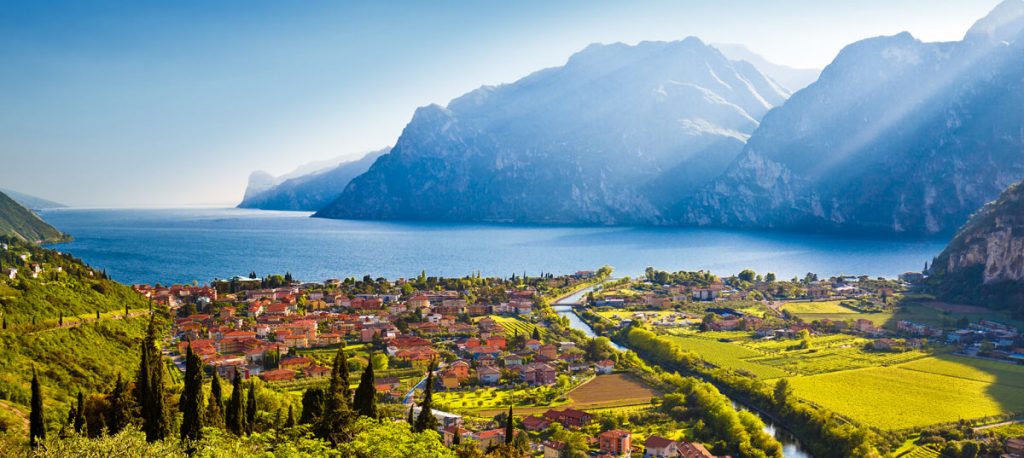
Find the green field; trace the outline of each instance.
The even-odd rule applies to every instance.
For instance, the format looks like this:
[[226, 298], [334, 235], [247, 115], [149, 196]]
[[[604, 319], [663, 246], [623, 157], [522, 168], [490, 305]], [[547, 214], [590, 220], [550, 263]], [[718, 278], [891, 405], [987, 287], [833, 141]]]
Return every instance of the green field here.
[[513, 316], [491, 315], [489, 317], [499, 324], [504, 327], [505, 331], [507, 337], [513, 337], [516, 333], [528, 337], [532, 335], [534, 328], [539, 329], [540, 336], [546, 336], [548, 332], [546, 328], [536, 325], [518, 317]]
[[[971, 369], [985, 371], [972, 360], [952, 362], [936, 358], [925, 358], [900, 366], [878, 367], [791, 378], [796, 395], [853, 420], [886, 429], [896, 430], [957, 421], [961, 419], [974, 419], [1024, 411], [1024, 391], [1018, 386], [1020, 382], [1011, 378], [1004, 383], [1001, 376], [984, 380], [975, 380], [982, 377]], [[959, 364], [971, 378], [941, 374], [952, 370], [950, 364]], [[1007, 366], [1009, 372], [1015, 372], [1016, 366]]]
[[746, 372], [760, 378], [768, 379], [784, 377], [792, 374], [773, 366], [748, 361], [748, 359], [760, 357], [765, 354], [735, 343], [722, 342], [712, 337], [706, 337], [702, 335], [673, 335], [668, 337], [675, 344], [684, 350], [696, 353], [710, 363], [720, 367]]
[[821, 301], [819, 302], [789, 302], [783, 305], [781, 309], [799, 316], [805, 314], [856, 314], [860, 312], [842, 305], [840, 301]]

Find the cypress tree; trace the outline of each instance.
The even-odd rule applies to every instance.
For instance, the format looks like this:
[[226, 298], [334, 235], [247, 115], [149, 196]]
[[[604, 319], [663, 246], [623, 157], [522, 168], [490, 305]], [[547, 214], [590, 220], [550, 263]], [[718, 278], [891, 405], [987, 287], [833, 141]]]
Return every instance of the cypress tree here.
[[353, 404], [353, 408], [359, 415], [373, 418], [377, 418], [377, 412], [375, 396], [376, 396], [375, 381], [371, 354], [370, 362], [363, 371], [360, 382], [355, 392]]
[[59, 327], [63, 327], [63, 313], [61, 312], [59, 312]]
[[296, 426], [296, 420], [294, 414], [292, 405], [289, 405], [288, 414], [286, 422], [284, 426], [286, 428], [292, 428]]
[[179, 399], [179, 408], [182, 413], [182, 422], [180, 428], [180, 438], [183, 442], [188, 441], [199, 441], [202, 437], [202, 431], [203, 421], [201, 409], [203, 405], [203, 365], [199, 356], [193, 353], [190, 341], [186, 353], [186, 366], [184, 387]]
[[325, 394], [322, 388], [316, 387], [312, 387], [305, 390], [302, 400], [302, 414], [299, 420], [300, 424], [318, 424], [323, 413], [325, 400]]
[[149, 442], [155, 442], [166, 437], [169, 427], [168, 418], [163, 396], [164, 387], [162, 359], [156, 345], [157, 330], [156, 329], [155, 316], [151, 316], [147, 337], [143, 340], [136, 395], [141, 411], [143, 423], [142, 428]]
[[132, 413], [132, 402], [127, 384], [123, 379], [122, 375], [119, 373], [113, 389], [108, 397], [110, 405], [106, 420], [109, 434], [117, 434], [131, 423]]
[[96, 315], [96, 320], [97, 322], [100, 321], [100, 311], [98, 310], [96, 310], [95, 317]]
[[410, 405], [408, 412], [407, 418], [407, 422], [410, 426], [410, 428], [414, 428], [414, 405]]
[[238, 436], [242, 436], [245, 430], [244, 423], [244, 402], [242, 392], [242, 381], [239, 373], [236, 369], [232, 382], [233, 390], [227, 405], [226, 414], [226, 426], [228, 430]]
[[344, 439], [345, 431], [351, 419], [351, 393], [349, 388], [347, 358], [343, 347], [339, 347], [334, 359], [329, 386], [325, 398], [324, 410], [316, 429], [317, 437], [327, 440], [336, 445]]
[[250, 381], [248, 389], [248, 398], [246, 404], [246, 415], [245, 428], [247, 434], [252, 434], [255, 428], [256, 422], [257, 405], [256, 398], [256, 386], [255, 381]]
[[84, 403], [84, 396], [82, 392], [83, 391], [79, 391], [77, 397], [77, 407], [75, 411], [73, 426], [76, 432], [81, 433], [84, 431], [85, 422]]
[[435, 368], [435, 363], [429, 364], [423, 401], [421, 404], [421, 410], [415, 422], [414, 429], [415, 432], [422, 432], [428, 430], [434, 430], [438, 428], [439, 424], [437, 419], [432, 413], [433, 372]]
[[205, 418], [206, 423], [212, 426], [224, 427], [224, 409], [222, 387], [220, 382], [220, 378], [215, 371], [211, 383], [211, 391]]
[[511, 445], [513, 441], [514, 435], [513, 410], [511, 404], [506, 418], [505, 433], [505, 438], [504, 443], [507, 445]]
[[33, 377], [31, 383], [31, 395], [29, 425], [29, 432], [30, 446], [35, 449], [43, 439], [45, 441], [45, 427], [43, 417], [43, 403], [40, 383], [35, 369], [33, 367]]

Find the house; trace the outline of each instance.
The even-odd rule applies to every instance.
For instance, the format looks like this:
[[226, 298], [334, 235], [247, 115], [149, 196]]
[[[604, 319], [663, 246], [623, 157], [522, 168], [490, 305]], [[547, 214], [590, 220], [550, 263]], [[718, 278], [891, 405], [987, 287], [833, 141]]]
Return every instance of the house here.
[[445, 445], [451, 447], [454, 443], [455, 436], [458, 435], [460, 439], [460, 443], [465, 443], [467, 438], [468, 439], [472, 438], [472, 431], [454, 424], [444, 428], [442, 431], [442, 438]]
[[303, 376], [306, 378], [318, 378], [327, 376], [331, 373], [331, 369], [323, 366], [315, 365], [310, 365], [302, 369]]
[[626, 456], [630, 455], [632, 451], [631, 440], [631, 432], [619, 429], [604, 432], [598, 435], [598, 444], [600, 452], [615, 456]]
[[525, 365], [519, 367], [521, 377], [524, 382], [532, 386], [543, 385], [550, 385], [556, 383], [557, 377], [557, 371], [550, 365], [543, 363], [533, 363]]
[[542, 444], [544, 454], [544, 458], [560, 458], [564, 449], [566, 450], [567, 444], [563, 442], [551, 440], [545, 440]]
[[259, 375], [265, 382], [281, 382], [294, 380], [296, 375], [295, 371], [290, 369], [277, 369], [264, 372]]
[[614, 371], [615, 367], [614, 361], [608, 360], [604, 360], [596, 363], [595, 365], [595, 369], [598, 374], [610, 374]]
[[545, 418], [531, 415], [523, 418], [522, 424], [524, 429], [528, 431], [537, 432], [542, 431], [546, 429], [551, 426], [551, 421]]
[[692, 443], [684, 441], [680, 441], [678, 444], [679, 455], [678, 456], [682, 458], [715, 458], [715, 455], [711, 454], [702, 444], [696, 443]]
[[578, 428], [586, 426], [593, 420], [593, 416], [586, 412], [568, 408], [562, 411], [558, 411], [554, 409], [549, 410], [543, 414], [543, 417], [553, 422], [557, 422], [566, 427]]
[[477, 377], [480, 382], [486, 384], [495, 384], [499, 382], [501, 375], [501, 371], [491, 366], [483, 366], [477, 369]]
[[497, 428], [495, 429], [487, 430], [478, 432], [472, 435], [472, 439], [476, 441], [477, 445], [481, 451], [485, 451], [495, 446], [503, 444], [505, 439], [505, 428]]
[[680, 456], [679, 448], [679, 443], [675, 441], [662, 437], [653, 435], [648, 437], [644, 444], [645, 449], [644, 458], [672, 458]]

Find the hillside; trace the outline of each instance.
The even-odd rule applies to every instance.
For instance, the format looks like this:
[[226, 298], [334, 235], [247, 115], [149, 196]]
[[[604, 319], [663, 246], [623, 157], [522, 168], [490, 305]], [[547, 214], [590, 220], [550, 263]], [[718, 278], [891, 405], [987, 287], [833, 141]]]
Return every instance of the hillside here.
[[275, 178], [263, 173], [257, 172], [250, 177], [250, 184], [238, 208], [251, 208], [267, 210], [318, 211], [339, 196], [351, 180], [367, 171], [377, 158], [386, 153], [388, 148], [371, 152], [356, 160], [346, 162], [324, 169], [302, 174], [279, 181]]
[[769, 113], [746, 145], [744, 151], [721, 177], [676, 208], [677, 223], [733, 227], [844, 230], [926, 234], [954, 232], [978, 208], [997, 197], [1002, 190], [1024, 177], [1024, 113], [1018, 108], [1024, 105], [1024, 42], [1019, 34], [1024, 20], [1024, 0], [1009, 0], [975, 25], [962, 42], [924, 43], [907, 33], [864, 40], [846, 47], [822, 73], [818, 81], [791, 97], [784, 106]]
[[377, 160], [366, 173], [354, 179], [337, 200], [315, 215], [332, 218], [497, 221], [527, 223], [649, 224], [664, 221], [661, 208], [720, 174], [737, 155], [763, 115], [790, 95], [747, 63], [731, 61], [695, 37], [675, 42], [644, 42], [634, 46], [622, 44], [592, 45], [570, 57], [564, 66], [542, 70], [510, 84], [480, 88], [450, 102], [446, 107], [435, 105], [419, 108], [391, 151]]
[[[29, 385], [33, 368], [38, 369], [47, 401], [46, 421], [56, 430], [60, 421], [66, 419], [69, 402], [79, 389], [89, 393], [109, 390], [118, 373], [130, 379], [138, 362], [138, 341], [144, 335], [149, 315], [147, 301], [128, 287], [104, 278], [104, 274], [65, 254], [13, 241], [0, 254], [0, 312], [4, 326], [0, 330], [0, 345], [4, 349], [0, 359], [0, 428], [21, 429], [17, 417], [26, 413], [30, 398]], [[12, 280], [9, 271], [12, 267], [17, 270]], [[124, 313], [126, 307], [130, 309], [130, 317], [126, 319]], [[33, 275], [33, 265], [39, 266], [39, 273]]]
[[934, 260], [930, 270], [931, 282], [941, 297], [954, 302], [976, 304], [1009, 310], [1018, 316], [1024, 317], [1024, 183], [1018, 183], [1010, 187], [995, 201], [985, 206], [962, 227], [944, 251]]
[[35, 196], [8, 189], [0, 189], [0, 191], [26, 208], [37, 211], [42, 210], [60, 208], [66, 208], [66, 205], [53, 201]]
[[10, 237], [19, 240], [34, 243], [52, 243], [65, 240], [69, 237], [48, 224], [37, 215], [0, 191], [0, 236]]

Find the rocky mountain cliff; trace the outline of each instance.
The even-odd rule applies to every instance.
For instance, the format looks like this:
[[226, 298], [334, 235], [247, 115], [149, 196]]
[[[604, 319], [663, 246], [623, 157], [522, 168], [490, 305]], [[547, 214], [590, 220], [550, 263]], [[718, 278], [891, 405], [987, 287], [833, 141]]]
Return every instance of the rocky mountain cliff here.
[[44, 221], [34, 213], [0, 191], [0, 236], [13, 238], [27, 243], [54, 243], [67, 240], [69, 237]]
[[367, 171], [376, 159], [388, 151], [387, 148], [371, 152], [356, 160], [343, 162], [323, 169], [309, 172], [309, 167], [300, 168], [300, 171], [279, 179], [263, 172], [255, 172], [251, 175], [245, 196], [237, 208], [250, 208], [272, 210], [318, 211], [338, 197], [353, 178]]
[[962, 227], [944, 251], [933, 261], [930, 271], [933, 283], [942, 297], [955, 302], [975, 303], [1003, 308], [1010, 308], [1019, 314], [1024, 314], [1024, 183], [1018, 183], [1008, 188], [996, 201], [986, 205]]
[[1024, 42], [1019, 36], [1024, 0], [1009, 0], [983, 19], [961, 43], [923, 43], [906, 33], [861, 41], [845, 48], [815, 83], [794, 95], [784, 106], [769, 113], [737, 159], [723, 175], [694, 196], [686, 198], [674, 211], [677, 223], [737, 227], [849, 230], [906, 233], [954, 232], [977, 209], [1024, 176], [1024, 70]]
[[766, 112], [784, 101], [789, 94], [746, 62], [733, 62], [695, 37], [676, 42], [646, 42], [635, 45], [593, 45], [571, 57], [565, 66], [543, 70], [511, 84], [480, 88], [450, 102], [447, 107], [432, 105], [418, 109], [390, 153], [381, 157], [365, 174], [353, 180], [338, 199], [315, 216], [363, 219], [417, 219], [537, 223], [644, 224], [664, 222], [661, 208], [720, 174], [739, 152]]

